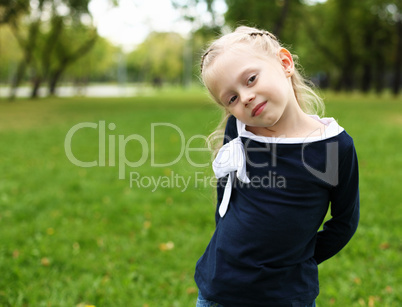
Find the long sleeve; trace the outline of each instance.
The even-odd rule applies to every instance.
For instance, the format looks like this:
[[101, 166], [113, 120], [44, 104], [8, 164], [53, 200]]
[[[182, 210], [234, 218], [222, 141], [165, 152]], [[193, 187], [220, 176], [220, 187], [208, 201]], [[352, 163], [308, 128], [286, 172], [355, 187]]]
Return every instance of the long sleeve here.
[[341, 149], [339, 153], [341, 160], [339, 164], [339, 182], [337, 186], [332, 189], [330, 193], [331, 211], [332, 218], [325, 223], [322, 231], [318, 232], [316, 246], [314, 256], [315, 260], [320, 263], [328, 259], [338, 253], [350, 240], [356, 231], [359, 220], [359, 209], [360, 205], [359, 196], [359, 183], [358, 164], [356, 152], [352, 140], [344, 151], [344, 155]]

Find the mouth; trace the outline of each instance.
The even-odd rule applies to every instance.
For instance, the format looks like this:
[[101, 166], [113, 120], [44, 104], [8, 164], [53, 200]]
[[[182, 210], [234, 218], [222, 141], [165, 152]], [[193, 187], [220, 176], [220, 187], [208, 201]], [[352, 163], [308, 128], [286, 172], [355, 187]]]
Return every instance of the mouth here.
[[265, 102], [263, 102], [257, 105], [252, 111], [252, 117], [258, 116], [264, 109], [266, 104], [267, 104], [266, 100]]

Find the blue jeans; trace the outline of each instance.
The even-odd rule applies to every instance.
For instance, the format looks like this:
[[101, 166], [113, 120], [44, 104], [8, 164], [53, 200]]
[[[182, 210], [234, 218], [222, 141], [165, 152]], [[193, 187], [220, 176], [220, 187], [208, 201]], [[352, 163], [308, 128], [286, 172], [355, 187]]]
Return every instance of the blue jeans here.
[[206, 300], [202, 295], [200, 291], [199, 292], [198, 297], [196, 305], [196, 307], [223, 307], [223, 305], [210, 301]]
[[[196, 305], [196, 307], [224, 307], [223, 305], [210, 301], [206, 300], [202, 295], [200, 291], [198, 297]], [[312, 304], [306, 305], [306, 307], [316, 307], [315, 300]]]

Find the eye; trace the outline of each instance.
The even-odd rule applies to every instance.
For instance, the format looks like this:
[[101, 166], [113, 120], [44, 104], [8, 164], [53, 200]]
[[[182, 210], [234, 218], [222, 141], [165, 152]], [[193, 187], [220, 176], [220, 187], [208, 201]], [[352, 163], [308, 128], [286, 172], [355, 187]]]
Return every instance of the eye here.
[[236, 101], [237, 97], [238, 96], [232, 96], [229, 100], [228, 104], [230, 105]]
[[256, 79], [256, 75], [254, 75], [250, 77], [247, 81], [247, 85], [248, 85], [252, 84], [255, 80]]

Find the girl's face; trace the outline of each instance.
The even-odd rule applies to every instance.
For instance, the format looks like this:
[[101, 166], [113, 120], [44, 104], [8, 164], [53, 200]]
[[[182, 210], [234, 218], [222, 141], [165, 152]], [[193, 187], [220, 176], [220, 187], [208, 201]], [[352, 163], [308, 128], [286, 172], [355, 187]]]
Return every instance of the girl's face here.
[[270, 56], [260, 57], [250, 54], [246, 46], [226, 51], [218, 56], [209, 69], [213, 69], [211, 77], [207, 85], [212, 94], [228, 111], [245, 124], [250, 127], [273, 127], [281, 121], [286, 120], [286, 115], [291, 107], [297, 102], [295, 97], [290, 78], [294, 70], [293, 60], [289, 52], [285, 49], [280, 50], [277, 57]]

